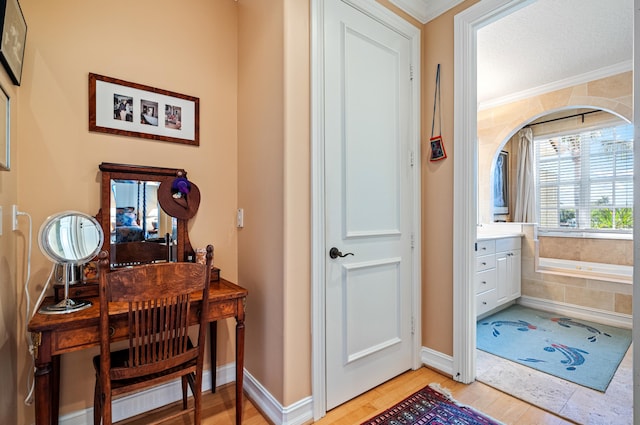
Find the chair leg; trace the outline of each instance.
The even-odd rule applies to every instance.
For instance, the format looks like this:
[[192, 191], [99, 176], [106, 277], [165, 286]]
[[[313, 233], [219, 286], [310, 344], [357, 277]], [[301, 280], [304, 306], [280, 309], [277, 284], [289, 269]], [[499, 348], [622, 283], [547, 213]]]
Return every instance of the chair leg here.
[[96, 379], [94, 391], [94, 425], [100, 425], [101, 421], [101, 409], [100, 390], [100, 386], [98, 377], [96, 377]]
[[101, 409], [102, 413], [103, 421], [102, 425], [112, 425], [112, 397], [109, 391], [104, 394], [104, 399], [102, 399], [102, 393], [101, 396], [102, 404]]
[[190, 376], [193, 383], [192, 390], [194, 397], [194, 425], [201, 425], [201, 407], [202, 385], [202, 374], [197, 374], [196, 372], [195, 377], [192, 373]]
[[188, 396], [187, 392], [188, 380], [188, 375], [183, 375], [181, 378], [182, 385], [183, 401], [183, 410], [186, 410], [188, 402], [187, 401]]

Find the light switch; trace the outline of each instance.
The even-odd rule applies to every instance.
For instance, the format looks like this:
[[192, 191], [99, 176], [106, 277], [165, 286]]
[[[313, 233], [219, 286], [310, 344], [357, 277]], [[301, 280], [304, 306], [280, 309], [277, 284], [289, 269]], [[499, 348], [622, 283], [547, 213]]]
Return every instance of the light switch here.
[[244, 226], [244, 212], [242, 208], [239, 208], [237, 211], [237, 227], [239, 228], [243, 228]]

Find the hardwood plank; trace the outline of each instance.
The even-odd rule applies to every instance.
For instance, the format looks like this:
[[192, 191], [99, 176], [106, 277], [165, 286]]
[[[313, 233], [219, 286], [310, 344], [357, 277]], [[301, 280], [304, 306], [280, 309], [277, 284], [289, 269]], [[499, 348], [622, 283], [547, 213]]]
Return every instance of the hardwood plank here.
[[[453, 397], [461, 403], [466, 404], [506, 424], [531, 425], [565, 425], [573, 423], [479, 382], [468, 384], [461, 384], [438, 372], [428, 368], [423, 367], [415, 371], [409, 371], [329, 411], [326, 416], [314, 423], [318, 425], [357, 425], [383, 411], [427, 385], [434, 382], [449, 390]], [[207, 392], [203, 396], [202, 425], [226, 425], [235, 423], [235, 385], [231, 383], [218, 388], [215, 394]], [[243, 425], [270, 425], [270, 422], [245, 395], [243, 403]], [[156, 415], [148, 414], [123, 422], [128, 425], [147, 425]], [[185, 416], [165, 423], [168, 425], [184, 425], [192, 423], [190, 416]], [[181, 409], [181, 401], [167, 408], [177, 410]]]
[[[455, 399], [463, 404], [467, 404], [492, 417], [507, 424], [565, 425], [572, 423], [545, 411], [479, 382], [466, 385], [455, 381], [429, 368], [424, 367], [414, 371], [409, 371], [330, 411], [326, 416], [314, 423], [318, 425], [357, 425], [383, 411], [430, 383], [437, 383], [448, 390]], [[377, 398], [384, 398], [384, 403], [378, 403]]]

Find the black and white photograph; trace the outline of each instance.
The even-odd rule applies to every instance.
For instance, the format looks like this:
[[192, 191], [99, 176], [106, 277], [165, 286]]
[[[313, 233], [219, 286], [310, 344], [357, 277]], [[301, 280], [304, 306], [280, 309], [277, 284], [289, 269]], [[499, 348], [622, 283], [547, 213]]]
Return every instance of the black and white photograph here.
[[181, 108], [178, 106], [170, 105], [166, 105], [165, 110], [165, 127], [180, 130], [181, 128]]
[[141, 116], [140, 123], [147, 125], [158, 126], [158, 103], [153, 101], [145, 100], [141, 100]]
[[124, 121], [133, 122], [133, 98], [128, 96], [124, 96], [119, 94], [114, 94], [114, 119]]
[[89, 73], [89, 131], [193, 145], [199, 146], [199, 98], [96, 74]]

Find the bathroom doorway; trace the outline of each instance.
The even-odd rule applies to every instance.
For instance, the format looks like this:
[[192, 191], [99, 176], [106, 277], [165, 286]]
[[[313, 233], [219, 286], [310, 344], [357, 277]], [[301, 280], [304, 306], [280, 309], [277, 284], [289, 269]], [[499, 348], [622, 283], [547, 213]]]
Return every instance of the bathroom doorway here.
[[[512, 13], [525, 8], [535, 2], [529, 1], [495, 1], [478, 3], [455, 17], [455, 23], [455, 92], [455, 136], [454, 143], [456, 152], [465, 152], [454, 157], [454, 212], [454, 237], [454, 328], [457, 332], [454, 336], [454, 374], [461, 382], [471, 382], [475, 377], [476, 366], [475, 349], [475, 314], [462, 313], [474, 310], [475, 296], [472, 283], [475, 271], [474, 257], [475, 253], [473, 247], [475, 243], [477, 219], [480, 215], [476, 198], [479, 179], [476, 158], [478, 151], [477, 144], [471, 150], [469, 145], [477, 141], [478, 129], [476, 100], [478, 96], [476, 89], [480, 84], [476, 78], [477, 64], [468, 62], [476, 57], [477, 32], [482, 28]], [[630, 15], [632, 4], [631, 2], [625, 14]], [[575, 11], [579, 12], [580, 6], [574, 4]], [[631, 69], [631, 60], [626, 65]], [[548, 86], [546, 91], [553, 91]]]

